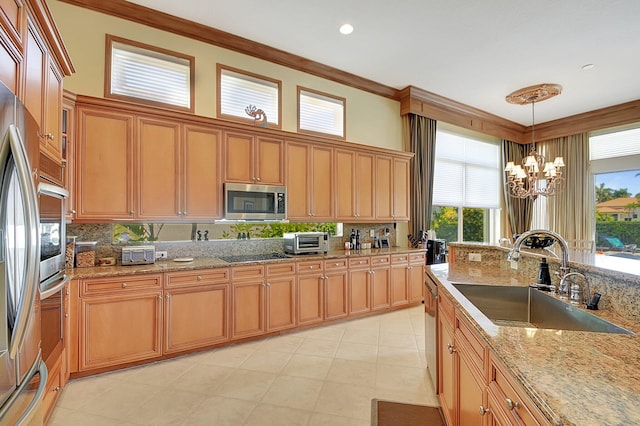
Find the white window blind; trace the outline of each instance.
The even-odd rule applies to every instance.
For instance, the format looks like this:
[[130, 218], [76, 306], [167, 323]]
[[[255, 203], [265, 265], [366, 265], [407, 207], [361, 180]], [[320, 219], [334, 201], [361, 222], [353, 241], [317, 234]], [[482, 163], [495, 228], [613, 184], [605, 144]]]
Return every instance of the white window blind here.
[[243, 118], [250, 119], [245, 110], [250, 105], [263, 110], [267, 116], [268, 122], [277, 125], [279, 124], [279, 83], [236, 72], [226, 69], [222, 69], [220, 73], [220, 113], [224, 115], [229, 115]]
[[125, 96], [187, 108], [191, 108], [191, 63], [189, 59], [174, 56], [132, 45], [113, 41], [111, 45], [111, 60], [110, 93], [116, 95]]
[[638, 169], [640, 162], [640, 128], [635, 128], [621, 131], [591, 136], [589, 140], [590, 160], [590, 171], [595, 174], [616, 171], [633, 170]]
[[477, 208], [498, 208], [501, 172], [499, 163], [500, 145], [476, 140], [446, 132], [438, 131], [436, 137], [436, 151], [433, 201], [433, 205], [444, 206], [453, 206]]
[[344, 110], [345, 104], [344, 100], [323, 95], [300, 89], [299, 94], [299, 129], [303, 130], [344, 137]]

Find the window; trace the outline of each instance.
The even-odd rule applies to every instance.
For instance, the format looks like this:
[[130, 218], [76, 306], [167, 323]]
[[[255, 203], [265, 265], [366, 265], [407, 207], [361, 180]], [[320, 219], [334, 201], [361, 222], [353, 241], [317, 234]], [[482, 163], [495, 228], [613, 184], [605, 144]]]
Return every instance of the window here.
[[465, 241], [496, 242], [499, 231], [499, 204], [501, 171], [500, 164], [500, 146], [498, 142], [484, 136], [453, 130], [439, 122], [436, 137], [436, 153], [434, 177], [432, 226], [436, 232], [437, 237], [452, 241]]
[[193, 57], [124, 39], [107, 35], [105, 97], [115, 98], [158, 106], [169, 106], [176, 109], [193, 111], [195, 59]]
[[595, 180], [595, 201], [594, 212], [596, 224], [596, 251], [610, 255], [628, 257], [640, 260], [640, 256], [632, 254], [640, 245], [640, 221], [638, 217], [640, 210], [640, 129], [637, 123], [635, 128], [623, 128], [611, 129], [592, 134], [589, 141], [590, 153], [590, 168]]
[[344, 139], [345, 137], [346, 107], [346, 100], [342, 98], [298, 86], [298, 131], [324, 135], [337, 136]]
[[[235, 120], [254, 122], [254, 119], [249, 116], [246, 110], [251, 106], [263, 111], [266, 116], [265, 127], [267, 123], [277, 128], [281, 128], [281, 82], [279, 81], [240, 70], [218, 65], [217, 70], [217, 109], [219, 117]], [[263, 117], [257, 117], [258, 121]]]

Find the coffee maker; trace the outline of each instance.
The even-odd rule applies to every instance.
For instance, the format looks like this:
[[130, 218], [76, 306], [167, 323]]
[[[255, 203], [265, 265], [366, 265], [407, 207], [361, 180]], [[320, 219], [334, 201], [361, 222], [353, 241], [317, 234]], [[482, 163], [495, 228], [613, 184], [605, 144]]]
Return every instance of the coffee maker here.
[[446, 241], [443, 239], [434, 239], [432, 240], [427, 240], [426, 245], [427, 252], [426, 253], [426, 264], [430, 265], [435, 264], [446, 263], [446, 256], [447, 252], [446, 247]]

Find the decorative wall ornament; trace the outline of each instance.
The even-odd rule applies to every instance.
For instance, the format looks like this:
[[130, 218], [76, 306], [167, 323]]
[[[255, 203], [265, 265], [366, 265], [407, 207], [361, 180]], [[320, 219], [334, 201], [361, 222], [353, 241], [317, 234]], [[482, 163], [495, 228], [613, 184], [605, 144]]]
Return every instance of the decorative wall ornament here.
[[266, 113], [262, 109], [258, 109], [255, 105], [249, 105], [245, 108], [245, 112], [250, 116], [254, 118], [254, 125], [262, 127], [268, 127], [268, 121]]

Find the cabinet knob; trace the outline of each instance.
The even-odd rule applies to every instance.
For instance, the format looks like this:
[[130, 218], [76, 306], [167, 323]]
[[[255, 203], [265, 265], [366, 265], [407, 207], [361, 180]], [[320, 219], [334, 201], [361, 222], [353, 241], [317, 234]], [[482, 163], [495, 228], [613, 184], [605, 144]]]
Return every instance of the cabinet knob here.
[[127, 283], [125, 282], [122, 283], [122, 288], [126, 288], [127, 287]]
[[335, 266], [340, 266], [340, 263], [335, 263]]
[[162, 301], [162, 297], [163, 296], [159, 295], [157, 296], [158, 300]]
[[259, 182], [261, 181], [261, 178], [259, 177], [255, 179]]
[[202, 280], [202, 276], [198, 275], [196, 279], [198, 280], [196, 281], [201, 281]]
[[313, 268], [312, 264], [310, 267], [309, 265], [309, 269], [313, 269]]
[[267, 286], [269, 287], [272, 285], [268, 282], [267, 281]]
[[74, 209], [72, 210], [71, 211], [72, 214], [76, 214], [76, 210]]
[[170, 294], [166, 294], [166, 296], [165, 296], [167, 300], [170, 299]]
[[505, 403], [506, 401], [506, 405], [509, 410], [512, 410], [519, 407], [519, 403], [516, 401], [511, 400], [510, 398], [506, 398]]
[[69, 313], [65, 313], [65, 317], [68, 318], [69, 317]]
[[[450, 354], [454, 354], [452, 353], [456, 352], [456, 350], [453, 345], [454, 344], [449, 343], [447, 346], [447, 348]], [[510, 401], [509, 399], [508, 401]]]
[[481, 416], [482, 416], [488, 412], [489, 412], [489, 409], [484, 407], [484, 406], [481, 405], [479, 408], [479, 412]]
[[130, 210], [130, 214], [133, 215], [135, 214], [135, 210]]
[[412, 266], [407, 266], [407, 269], [410, 270], [412, 269]]
[[53, 392], [57, 392], [61, 390], [61, 387], [60, 386], [56, 386], [53, 390], [55, 391]]

